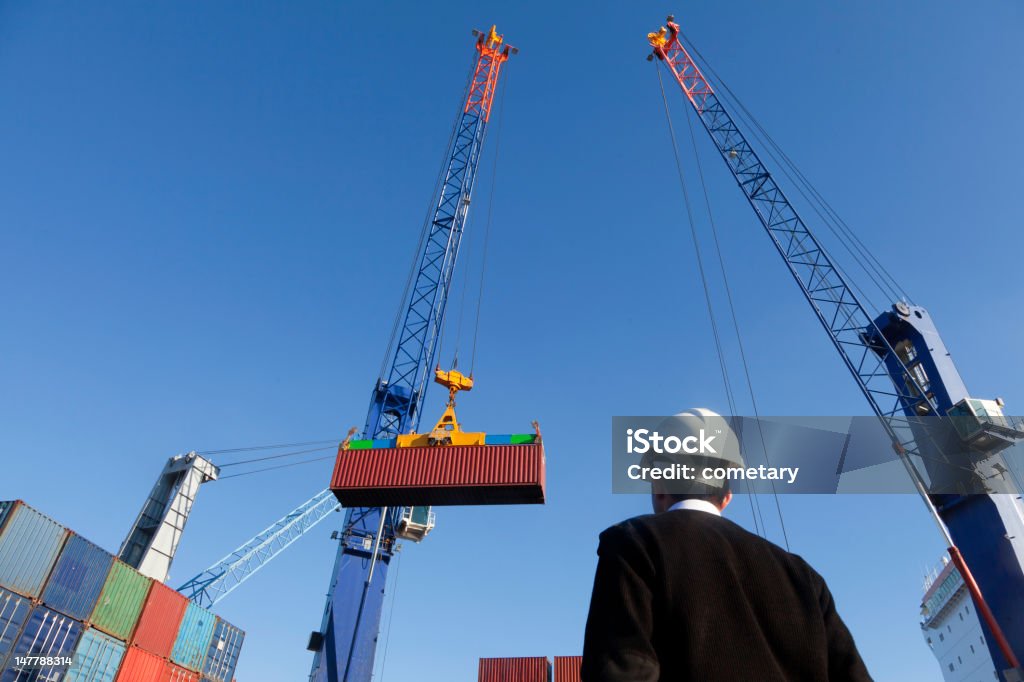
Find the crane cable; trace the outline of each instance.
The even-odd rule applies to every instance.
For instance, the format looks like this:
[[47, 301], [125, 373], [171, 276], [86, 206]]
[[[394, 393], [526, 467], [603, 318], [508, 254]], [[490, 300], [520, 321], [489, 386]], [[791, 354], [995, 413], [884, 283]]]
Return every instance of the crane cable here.
[[[894, 300], [903, 299], [911, 302], [910, 296], [888, 270], [808, 179], [727, 84], [689, 38], [681, 32], [679, 34], [721, 88], [720, 94], [734, 104], [736, 109], [751, 125], [755, 136], [761, 143], [769, 155], [782, 169], [783, 173], [863, 270], [871, 281], [881, 292]], [[868, 301], [868, 296], [858, 288], [858, 292]], [[792, 170], [795, 180], [788, 169]]]
[[[693, 113], [690, 107], [686, 107], [688, 127], [696, 166], [703, 191], [704, 200], [725, 292], [733, 328], [735, 334], [744, 377], [753, 412], [761, 446], [767, 466], [771, 466], [769, 455], [746, 354], [733, 299], [728, 275], [709, 196], [692, 121]], [[770, 485], [786, 548], [789, 549], [789, 542], [780, 501], [774, 481], [769, 479]]]
[[[728, 369], [714, 311], [714, 307], [706, 274], [698, 235], [677, 142], [661, 71], [655, 62], [655, 67], [663, 100], [664, 110], [672, 144], [672, 148], [687, 215], [692, 240], [714, 342], [726, 399], [731, 415], [737, 414], [736, 406], [728, 374]], [[747, 494], [756, 533], [763, 537], [766, 532], [758, 503], [755, 511], [755, 495]], [[750, 488], [747, 482], [748, 493]], [[761, 523], [757, 522], [760, 516]]]
[[[498, 103], [497, 127], [491, 173], [483, 241], [480, 256], [480, 266], [475, 316], [472, 337], [472, 346], [469, 376], [473, 375], [477, 350], [488, 252], [493, 218], [493, 210], [501, 147], [504, 113], [504, 105], [507, 95], [509, 76], [506, 74], [496, 96]], [[459, 308], [455, 325], [455, 343], [452, 366], [456, 369], [460, 350], [467, 295], [471, 277], [468, 265], [463, 280]], [[473, 236], [476, 232], [469, 229], [467, 237], [467, 251], [472, 255]], [[441, 356], [439, 343], [438, 355]]]

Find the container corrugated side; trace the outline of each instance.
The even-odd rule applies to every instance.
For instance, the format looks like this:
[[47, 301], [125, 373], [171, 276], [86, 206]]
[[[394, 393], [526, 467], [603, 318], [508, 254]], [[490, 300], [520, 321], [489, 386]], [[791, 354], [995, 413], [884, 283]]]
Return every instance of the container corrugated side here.
[[542, 444], [456, 446], [355, 450], [340, 450], [332, 479], [331, 489], [343, 506], [422, 506], [445, 505], [520, 504], [544, 503], [545, 489], [545, 458]]
[[581, 682], [580, 671], [582, 663], [582, 656], [556, 656], [554, 659], [554, 682]]
[[57, 657], [70, 657], [83, 630], [83, 625], [70, 617], [52, 610], [44, 606], [37, 606], [31, 613], [13, 650], [8, 657], [8, 664], [0, 678], [2, 682], [19, 682], [31, 680], [62, 680], [69, 666], [64, 664], [39, 666], [33, 663], [18, 665], [16, 661], [17, 657], [32, 656]]
[[161, 682], [200, 682], [200, 678], [198, 673], [187, 669], [177, 665], [172, 662], [168, 662], [165, 669]]
[[42, 595], [42, 602], [55, 610], [83, 621], [91, 614], [97, 602], [113, 560], [112, 555], [78, 535], [71, 533], [52, 571]]
[[0, 669], [13, 648], [33, 606], [30, 599], [4, 589], [0, 588]]
[[32, 598], [38, 598], [64, 543], [68, 531], [61, 525], [22, 502], [17, 502], [8, 512], [8, 518], [0, 533], [0, 586]]
[[231, 682], [240, 654], [245, 635], [243, 631], [218, 617], [208, 651], [201, 670], [204, 679], [213, 682]]
[[87, 628], [75, 649], [73, 663], [64, 682], [113, 682], [126, 652], [126, 643], [93, 628]]
[[125, 641], [129, 639], [138, 620], [153, 581], [121, 561], [115, 558], [103, 587], [95, 608], [89, 619], [92, 626]]
[[160, 682], [166, 669], [167, 662], [162, 658], [137, 647], [132, 646], [127, 649], [121, 667], [114, 682]]
[[478, 682], [551, 682], [551, 665], [546, 657], [520, 657], [518, 658], [483, 658], [479, 659]]
[[191, 670], [200, 670], [204, 659], [208, 651], [216, 622], [216, 616], [195, 603], [189, 602], [185, 615], [181, 623], [171, 656], [172, 661], [179, 665]]
[[163, 584], [154, 581], [151, 588], [132, 638], [132, 644], [164, 658], [169, 657], [177, 635], [178, 629], [185, 612], [188, 602], [184, 596]]

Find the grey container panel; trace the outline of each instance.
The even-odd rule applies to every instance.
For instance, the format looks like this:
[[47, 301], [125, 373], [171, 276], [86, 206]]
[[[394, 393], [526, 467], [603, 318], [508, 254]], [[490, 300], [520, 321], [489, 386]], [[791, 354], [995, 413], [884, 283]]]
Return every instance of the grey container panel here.
[[19, 501], [0, 501], [0, 530], [2, 530], [6, 519], [10, 511], [15, 505]]
[[113, 561], [113, 556], [76, 534], [71, 533], [52, 571], [42, 596], [42, 602], [51, 608], [84, 622], [92, 612], [98, 600]]
[[28, 598], [0, 588], [0, 669], [1, 669], [18, 638], [32, 608], [32, 603]]
[[69, 665], [40, 666], [34, 665], [17, 665], [16, 660], [18, 656], [39, 656], [60, 657], [71, 656], [83, 629], [82, 624], [66, 615], [60, 614], [43, 606], [38, 606], [31, 613], [0, 677], [0, 682], [33, 682], [47, 680], [62, 680]]
[[239, 658], [244, 636], [244, 632], [218, 617], [208, 652], [201, 671], [204, 680], [211, 682], [231, 682]]
[[28, 597], [38, 598], [64, 543], [68, 531], [62, 526], [24, 503], [18, 502], [8, 512], [8, 517], [0, 533], [0, 586]]
[[126, 643], [89, 627], [82, 636], [75, 650], [73, 663], [64, 682], [114, 682], [126, 650]]

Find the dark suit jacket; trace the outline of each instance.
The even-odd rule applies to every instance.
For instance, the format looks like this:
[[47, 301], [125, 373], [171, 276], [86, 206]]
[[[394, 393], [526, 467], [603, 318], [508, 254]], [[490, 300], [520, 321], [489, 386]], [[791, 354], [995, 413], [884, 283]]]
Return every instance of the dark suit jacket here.
[[582, 682], [733, 681], [782, 682], [871, 681], [851, 635], [837, 613], [825, 581], [804, 560], [718, 516], [695, 510], [677, 510], [631, 519], [605, 530], [600, 537], [599, 560], [586, 628], [582, 668]]

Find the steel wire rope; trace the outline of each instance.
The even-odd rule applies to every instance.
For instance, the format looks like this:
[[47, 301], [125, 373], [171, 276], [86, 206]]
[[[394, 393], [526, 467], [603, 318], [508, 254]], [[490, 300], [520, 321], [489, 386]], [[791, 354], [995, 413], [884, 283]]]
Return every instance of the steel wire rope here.
[[[448, 141], [443, 149], [438, 172], [433, 190], [429, 198], [417, 246], [414, 252], [402, 296], [394, 319], [388, 344], [379, 371], [379, 379], [384, 379], [384, 373], [396, 342], [396, 338], [403, 314], [407, 309], [407, 303], [419, 260], [424, 249], [424, 245], [429, 233], [429, 227], [436, 208], [435, 204], [447, 169], [447, 160], [458, 130], [461, 118], [464, 96], [456, 110]], [[475, 63], [469, 70], [464, 91], [468, 95], [475, 69]], [[438, 340], [438, 357], [440, 357], [440, 348], [444, 332], [444, 326], [442, 322]]]
[[[896, 300], [900, 298], [911, 301], [910, 296], [888, 270], [810, 181], [753, 114], [704, 57], [694, 43], [680, 31], [680, 35], [722, 89], [722, 94], [728, 97], [755, 130], [755, 134], [765, 147], [768, 154], [773, 158], [800, 193], [857, 262], [880, 291]], [[800, 181], [794, 180], [787, 170], [788, 166]], [[802, 184], [815, 199], [807, 196], [802, 189]], [[880, 284], [872, 274], [872, 270], [885, 285]], [[773, 154], [772, 148], [778, 153], [781, 160]], [[822, 215], [819, 206], [829, 215]], [[862, 256], [867, 265], [858, 257], [857, 252]], [[840, 232], [846, 235], [845, 240]], [[759, 130], [763, 138], [757, 134]]]
[[671, 138], [672, 148], [685, 205], [691, 237], [694, 244], [696, 259], [718, 359], [727, 401], [731, 411], [735, 415], [735, 404], [730, 384], [719, 332], [714, 313], [714, 308], [705, 270], [691, 204], [679, 152], [664, 85], [660, 69], [656, 68], [659, 83], [663, 100], [665, 114]]
[[391, 629], [393, 624], [395, 604], [397, 599], [397, 592], [399, 581], [402, 554], [398, 552], [398, 558], [396, 562], [395, 573], [392, 583], [391, 603], [388, 615], [388, 622], [384, 639], [384, 648], [380, 670], [380, 678], [381, 682], [384, 680], [385, 668], [389, 650]]
[[[687, 121], [694, 158], [702, 190], [716, 254], [721, 274], [729, 311], [736, 339], [744, 377], [766, 463], [770, 468], [771, 464], [760, 418], [760, 414], [751, 377], [742, 336], [735, 307], [727, 270], [720, 243], [717, 226], [711, 204], [693, 125], [691, 107], [686, 107]], [[790, 550], [790, 544], [779, 497], [773, 480], [769, 479], [771, 489], [786, 549]], [[762, 528], [766, 526], [762, 515], [761, 520]], [[760, 507], [758, 503], [758, 513], [760, 514]]]
[[309, 445], [319, 445], [340, 442], [341, 439], [324, 439], [322, 440], [308, 441], [292, 443], [240, 447], [234, 448], [199, 451], [195, 454], [213, 456], [218, 455], [231, 454], [254, 451], [306, 446]]
[[[661, 92], [667, 125], [669, 130], [676, 167], [687, 213], [691, 236], [693, 241], [698, 268], [704, 292], [705, 300], [722, 377], [724, 390], [731, 415], [736, 415], [736, 406], [729, 379], [727, 367], [715, 318], [713, 304], [705, 272], [691, 204], [679, 152], [661, 71], [655, 62], [655, 67]], [[754, 495], [748, 494], [747, 496], [756, 533], [764, 537], [763, 522], [759, 525], [758, 521], [759, 513], [755, 509]], [[748, 493], [751, 487], [747, 484]]]
[[[258, 462], [296, 456], [326, 450], [333, 449], [338, 446], [336, 445], [306, 449], [285, 453], [272, 455], [218, 465], [221, 469]], [[332, 442], [337, 443], [337, 441]]]
[[221, 477], [217, 480], [223, 481], [224, 480], [256, 474], [270, 471], [318, 462], [330, 459], [335, 459], [336, 455], [332, 454], [326, 456], [295, 462], [273, 466]]
[[470, 370], [470, 377], [474, 372], [481, 315], [488, 251], [492, 225], [495, 189], [497, 182], [504, 116], [504, 106], [510, 81], [509, 76], [506, 74], [503, 86], [499, 95], [499, 103], [496, 135], [495, 136], [495, 150], [492, 161], [492, 169], [488, 200], [487, 215], [481, 257], [481, 263], [473, 337]]

